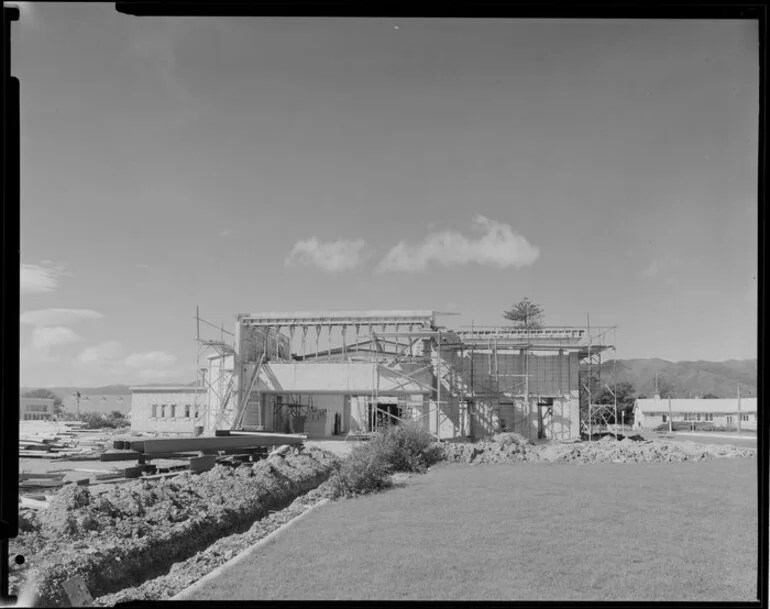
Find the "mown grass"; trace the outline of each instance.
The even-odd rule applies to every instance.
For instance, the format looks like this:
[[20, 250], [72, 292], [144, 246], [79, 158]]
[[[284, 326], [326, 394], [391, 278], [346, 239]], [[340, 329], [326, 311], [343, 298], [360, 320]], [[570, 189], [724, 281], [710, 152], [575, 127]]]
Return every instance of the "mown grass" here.
[[325, 505], [281, 535], [252, 561], [244, 561], [225, 572], [195, 598], [199, 599], [379, 599], [694, 601], [750, 601], [756, 598], [757, 570], [757, 543], [756, 458], [691, 463], [481, 465], [445, 464], [415, 478], [404, 488]]

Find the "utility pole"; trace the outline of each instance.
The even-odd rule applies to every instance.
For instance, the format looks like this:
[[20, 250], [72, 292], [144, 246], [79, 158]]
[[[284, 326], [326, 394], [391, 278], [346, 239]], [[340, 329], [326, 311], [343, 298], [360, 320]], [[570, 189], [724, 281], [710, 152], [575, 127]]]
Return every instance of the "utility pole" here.
[[79, 391], [76, 391], [76, 419], [79, 419], [79, 406], [80, 402], [81, 394]]

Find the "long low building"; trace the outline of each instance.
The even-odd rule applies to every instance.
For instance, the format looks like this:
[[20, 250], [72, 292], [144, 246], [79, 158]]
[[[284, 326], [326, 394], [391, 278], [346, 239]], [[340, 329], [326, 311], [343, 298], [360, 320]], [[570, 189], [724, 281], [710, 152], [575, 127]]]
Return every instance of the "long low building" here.
[[20, 397], [20, 421], [36, 421], [53, 420], [55, 415], [54, 410], [54, 404], [55, 400], [51, 398], [25, 397]]
[[635, 403], [634, 426], [639, 429], [650, 429], [669, 422], [700, 422], [713, 423], [714, 427], [737, 428], [740, 420], [741, 429], [756, 430], [758, 418], [757, 405], [757, 398], [705, 399], [667, 399], [657, 396], [652, 399], [637, 399]]

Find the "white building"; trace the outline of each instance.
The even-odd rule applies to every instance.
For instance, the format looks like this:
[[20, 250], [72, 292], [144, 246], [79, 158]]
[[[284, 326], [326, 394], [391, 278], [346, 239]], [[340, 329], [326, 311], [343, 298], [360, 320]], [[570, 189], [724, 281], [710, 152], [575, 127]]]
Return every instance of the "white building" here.
[[204, 411], [200, 404], [203, 391], [187, 386], [161, 386], [159, 387], [132, 387], [131, 411], [130, 415], [131, 427], [131, 432], [157, 432], [167, 434], [177, 434], [194, 435], [197, 427], [204, 426], [199, 420]]
[[652, 399], [637, 399], [635, 404], [634, 427], [641, 429], [651, 429], [670, 421], [675, 422], [709, 423], [717, 427], [738, 429], [739, 418], [742, 430], [757, 430], [757, 398], [740, 398], [740, 405], [738, 398], [722, 399], [663, 399], [658, 396]]
[[24, 397], [20, 397], [20, 411], [19, 419], [22, 421], [28, 421], [51, 420], [54, 418], [54, 399], [50, 398]]

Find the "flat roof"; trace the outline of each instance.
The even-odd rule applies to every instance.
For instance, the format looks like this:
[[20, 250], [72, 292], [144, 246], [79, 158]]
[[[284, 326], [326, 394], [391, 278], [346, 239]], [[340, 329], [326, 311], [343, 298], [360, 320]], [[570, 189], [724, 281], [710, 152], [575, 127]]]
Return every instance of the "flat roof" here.
[[384, 324], [414, 324], [432, 322], [437, 314], [433, 311], [419, 310], [395, 310], [393, 311], [305, 311], [283, 312], [268, 312], [248, 314], [239, 314], [238, 321], [251, 324], [272, 325], [286, 325], [343, 323], [348, 324]]

